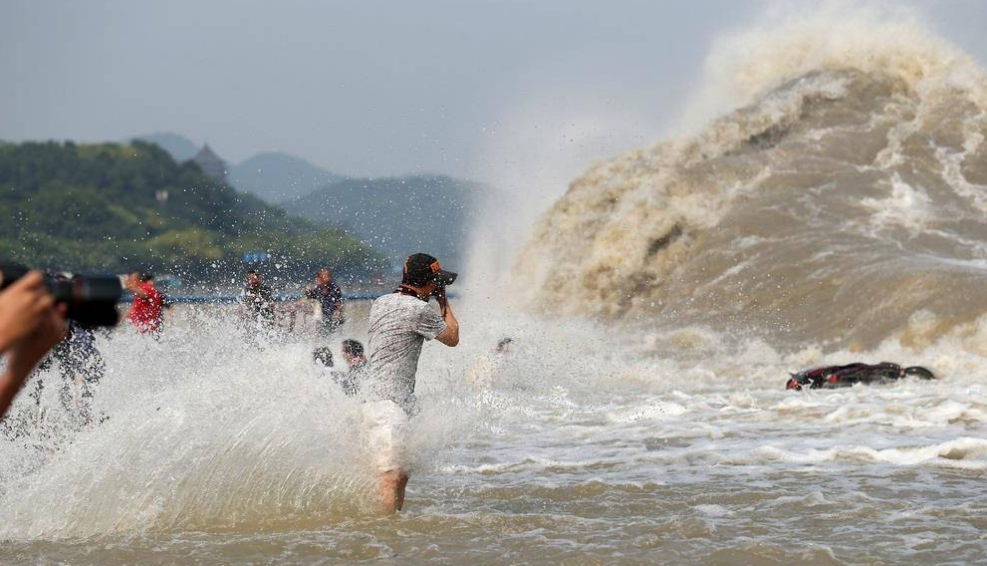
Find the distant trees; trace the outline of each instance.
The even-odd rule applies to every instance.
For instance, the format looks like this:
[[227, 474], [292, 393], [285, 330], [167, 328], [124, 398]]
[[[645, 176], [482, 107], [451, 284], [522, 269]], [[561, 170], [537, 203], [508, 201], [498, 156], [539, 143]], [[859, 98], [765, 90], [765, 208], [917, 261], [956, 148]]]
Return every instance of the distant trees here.
[[0, 146], [0, 259], [14, 260], [41, 267], [119, 272], [135, 267], [181, 272], [194, 277], [208, 277], [224, 266], [235, 267], [244, 251], [267, 250], [299, 270], [309, 271], [313, 265], [329, 264], [344, 270], [379, 270], [383, 256], [337, 229], [318, 226], [235, 190], [203, 174], [193, 162], [176, 163], [168, 153], [153, 144], [134, 140], [130, 145], [109, 144], [79, 145], [69, 142], [7, 144]]

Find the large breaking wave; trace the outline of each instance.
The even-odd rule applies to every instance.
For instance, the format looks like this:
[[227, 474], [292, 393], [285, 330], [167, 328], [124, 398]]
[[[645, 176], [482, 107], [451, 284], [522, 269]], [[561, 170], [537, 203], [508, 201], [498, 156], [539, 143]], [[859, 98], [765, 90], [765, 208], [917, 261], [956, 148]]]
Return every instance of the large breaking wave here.
[[[987, 313], [987, 167], [987, 75], [969, 56], [911, 23], [885, 22], [886, 13], [840, 13], [841, 3], [831, 12], [721, 41], [710, 58], [706, 89], [697, 96], [696, 107], [703, 109], [737, 106], [699, 132], [598, 163], [577, 180], [538, 224], [519, 259], [517, 273], [530, 305], [546, 313], [627, 321], [665, 321], [755, 332], [778, 342], [870, 347], [891, 336], [917, 345]], [[965, 335], [975, 333], [976, 327], [963, 326]]]

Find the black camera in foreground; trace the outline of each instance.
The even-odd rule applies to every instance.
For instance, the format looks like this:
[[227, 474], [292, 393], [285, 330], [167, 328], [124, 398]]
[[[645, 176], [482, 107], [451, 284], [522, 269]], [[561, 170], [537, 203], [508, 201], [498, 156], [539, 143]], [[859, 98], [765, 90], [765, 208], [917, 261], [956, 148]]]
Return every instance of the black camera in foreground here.
[[[116, 306], [122, 295], [122, 287], [119, 277], [110, 275], [99, 275], [93, 276], [75, 275], [70, 278], [46, 275], [45, 283], [56, 302], [67, 306], [66, 318], [76, 321], [83, 328], [110, 327], [117, 325], [119, 315]], [[0, 273], [2, 277], [0, 292], [30, 271], [27, 267], [19, 264], [0, 264]]]

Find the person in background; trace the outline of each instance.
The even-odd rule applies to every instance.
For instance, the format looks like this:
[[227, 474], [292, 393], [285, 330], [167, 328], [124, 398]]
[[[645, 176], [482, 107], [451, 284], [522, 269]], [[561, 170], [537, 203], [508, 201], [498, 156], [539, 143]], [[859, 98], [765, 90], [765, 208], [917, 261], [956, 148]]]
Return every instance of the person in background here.
[[333, 334], [345, 321], [343, 314], [343, 299], [341, 290], [338, 285], [334, 282], [331, 270], [327, 268], [322, 268], [317, 272], [314, 285], [305, 290], [304, 297], [308, 299], [314, 299], [318, 301], [322, 319], [318, 322], [317, 331], [320, 337], [327, 338]]
[[[406, 447], [410, 415], [415, 411], [416, 401], [414, 392], [419, 359], [425, 341], [434, 339], [452, 348], [459, 344], [459, 324], [445, 295], [445, 287], [455, 281], [457, 274], [442, 270], [437, 259], [427, 254], [419, 253], [408, 257], [404, 264], [402, 283], [395, 292], [378, 298], [373, 302], [369, 319], [369, 355], [371, 372], [364, 386], [367, 402], [363, 408], [363, 425], [380, 474], [378, 498], [386, 511], [392, 513], [402, 509], [406, 487], [410, 473], [410, 464], [407, 458]], [[439, 311], [432, 309], [428, 303], [433, 296], [437, 299]]]
[[502, 370], [505, 362], [511, 358], [514, 352], [514, 339], [505, 336], [498, 341], [493, 352], [480, 355], [465, 375], [464, 382], [479, 390], [487, 389], [495, 384], [494, 379]]
[[344, 358], [348, 365], [350, 371], [361, 371], [365, 370], [367, 363], [367, 359], [364, 352], [364, 346], [358, 341], [354, 339], [348, 339], [343, 341], [342, 348]]
[[[22, 277], [0, 292], [0, 355], [6, 355], [5, 366], [0, 378], [0, 420], [5, 416], [14, 399], [37, 364], [51, 349], [63, 339], [65, 332], [64, 305], [56, 306], [53, 297], [48, 291], [41, 273], [34, 271]], [[0, 271], [0, 285], [4, 275]]]
[[368, 361], [364, 353], [364, 347], [359, 341], [352, 339], [343, 340], [342, 347], [343, 357], [347, 364], [348, 369], [341, 383], [342, 386], [347, 395], [353, 396], [357, 394], [368, 369]]
[[349, 373], [335, 370], [334, 359], [331, 349], [326, 346], [316, 348], [313, 352], [313, 360], [318, 367], [327, 371], [335, 383], [339, 385], [347, 396], [355, 396], [356, 390], [352, 388], [348, 380]]
[[[96, 346], [96, 339], [93, 332], [74, 321], [69, 321], [65, 337], [42, 362], [39, 369], [48, 370], [56, 361], [59, 367], [62, 383], [59, 392], [59, 399], [66, 412], [77, 414], [82, 424], [87, 425], [93, 421], [91, 407], [95, 386], [105, 374], [105, 362]], [[39, 405], [44, 385], [44, 380], [39, 376], [36, 381], [36, 389], [31, 395]], [[54, 277], [62, 282], [70, 280], [65, 274], [59, 274]]]
[[[40, 369], [47, 370], [57, 361], [62, 379], [59, 395], [60, 403], [67, 412], [77, 414], [82, 424], [87, 425], [93, 422], [92, 401], [96, 386], [105, 373], [105, 362], [96, 346], [95, 336], [91, 330], [84, 328], [74, 321], [70, 321], [65, 339], [55, 346], [48, 357], [41, 363]], [[43, 379], [38, 378], [35, 391], [31, 395], [39, 405], [44, 384]]]
[[248, 270], [243, 299], [243, 305], [250, 320], [268, 327], [273, 327], [275, 320], [275, 307], [272, 289], [263, 283], [261, 276], [256, 270]]
[[133, 301], [128, 318], [141, 334], [159, 335], [163, 321], [164, 297], [155, 287], [153, 274], [134, 272], [127, 277], [125, 288], [133, 294]]

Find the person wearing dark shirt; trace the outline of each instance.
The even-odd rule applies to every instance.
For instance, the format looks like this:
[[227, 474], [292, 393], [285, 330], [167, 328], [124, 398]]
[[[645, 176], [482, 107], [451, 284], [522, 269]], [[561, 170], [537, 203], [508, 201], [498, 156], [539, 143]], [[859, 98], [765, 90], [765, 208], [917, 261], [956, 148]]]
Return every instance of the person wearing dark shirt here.
[[246, 310], [247, 317], [251, 320], [271, 327], [275, 320], [275, 308], [272, 290], [268, 286], [263, 284], [259, 272], [250, 269], [247, 273], [247, 281], [243, 298], [243, 304]]
[[[64, 409], [70, 413], [76, 411], [83, 424], [90, 424], [93, 418], [91, 407], [95, 387], [104, 375], [106, 367], [105, 362], [96, 346], [96, 340], [92, 331], [81, 326], [74, 321], [70, 321], [65, 339], [54, 348], [49, 355], [40, 365], [39, 369], [47, 370], [57, 363], [62, 379], [61, 387], [59, 391], [59, 399]], [[44, 385], [43, 379], [39, 377], [32, 396], [39, 405]], [[78, 397], [73, 390], [74, 386], [78, 388]]]
[[307, 289], [304, 294], [305, 298], [318, 300], [321, 313], [321, 319], [317, 324], [317, 331], [321, 337], [328, 337], [338, 329], [345, 321], [343, 314], [343, 299], [341, 289], [333, 280], [331, 271], [327, 268], [323, 268], [316, 273], [315, 285]]
[[342, 347], [343, 357], [347, 364], [348, 369], [342, 382], [343, 387], [347, 394], [352, 396], [359, 392], [361, 382], [365, 376], [368, 368], [368, 361], [365, 355], [363, 346], [359, 341], [352, 339], [343, 340]]

